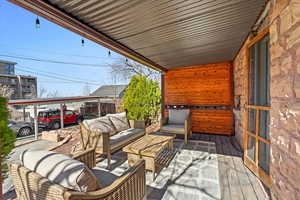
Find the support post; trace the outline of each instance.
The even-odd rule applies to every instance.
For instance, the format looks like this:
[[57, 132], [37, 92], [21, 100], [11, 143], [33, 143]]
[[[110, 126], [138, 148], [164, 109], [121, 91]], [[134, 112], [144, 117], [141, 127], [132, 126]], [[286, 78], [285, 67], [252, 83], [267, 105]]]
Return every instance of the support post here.
[[35, 136], [35, 140], [39, 139], [38, 138], [38, 130], [39, 132], [38, 127], [38, 118], [37, 114], [38, 116], [37, 109], [37, 105], [34, 105], [34, 124]]
[[23, 120], [25, 123], [26, 119], [26, 115], [25, 106], [23, 106]]
[[64, 117], [64, 108], [63, 104], [60, 104], [60, 118], [61, 128], [64, 128], [64, 119], [63, 121]]
[[165, 106], [165, 101], [164, 97], [165, 93], [165, 76], [163, 71], [161, 74], [161, 117], [163, 120], [164, 116]]
[[101, 117], [101, 106], [100, 99], [98, 99], [98, 117]]

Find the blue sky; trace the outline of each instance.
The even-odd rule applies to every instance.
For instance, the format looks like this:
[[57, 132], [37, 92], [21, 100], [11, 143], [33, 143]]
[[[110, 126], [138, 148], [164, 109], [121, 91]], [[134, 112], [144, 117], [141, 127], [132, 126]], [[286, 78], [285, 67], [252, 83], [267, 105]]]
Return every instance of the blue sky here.
[[[87, 81], [91, 91], [102, 85], [114, 83], [107, 63], [115, 62], [121, 56], [112, 52], [112, 56], [108, 58], [108, 50], [105, 48], [89, 40], [85, 39], [85, 46], [80, 45], [82, 37], [40, 17], [41, 27], [36, 30], [35, 21], [37, 16], [24, 9], [4, 0], [0, 0], [0, 60], [4, 60], [17, 62], [16, 70], [16, 74], [32, 75], [38, 77], [38, 87], [46, 88], [50, 92], [57, 89], [59, 96], [73, 96], [84, 95], [83, 90]], [[12, 56], [17, 56], [37, 58], [51, 60], [57, 60], [66, 62], [87, 63], [87, 64], [100, 65], [95, 67], [49, 63], [45, 62], [39, 62], [21, 59], [6, 57], [7, 55]], [[42, 75], [57, 76], [66, 80], [61, 80], [43, 76]], [[74, 80], [78, 82], [72, 82], [68, 80]]]

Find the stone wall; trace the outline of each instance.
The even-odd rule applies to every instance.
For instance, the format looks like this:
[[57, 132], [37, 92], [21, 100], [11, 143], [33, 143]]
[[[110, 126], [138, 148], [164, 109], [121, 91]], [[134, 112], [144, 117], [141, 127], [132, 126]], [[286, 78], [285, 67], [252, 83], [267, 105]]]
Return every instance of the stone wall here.
[[[246, 89], [246, 77], [248, 72], [247, 67], [247, 46], [249, 42], [253, 36], [251, 35], [250, 35], [245, 42], [236, 57], [233, 62], [234, 90], [234, 104], [235, 104], [233, 111], [234, 112], [235, 132], [235, 137], [242, 148], [243, 146], [243, 133], [245, 112], [244, 106], [246, 102], [247, 98]], [[263, 20], [261, 24], [258, 28], [258, 33], [259, 33], [264, 30], [268, 26], [269, 22], [269, 16], [266, 16]], [[236, 105], [240, 103], [240, 107], [239, 109]]]
[[[271, 191], [273, 199], [277, 200], [281, 199], [300, 200], [300, 143], [300, 71], [300, 0], [271, 0], [271, 5], [267, 23], [263, 24], [269, 24], [270, 30], [270, 85], [271, 105], [270, 120], [271, 155], [270, 172], [272, 182]], [[234, 90], [235, 102], [240, 97], [242, 107], [245, 103], [246, 94], [245, 90], [247, 66], [246, 53], [246, 42], [233, 62], [234, 64]], [[244, 118], [243, 106], [240, 110], [234, 108], [235, 118], [235, 136], [241, 145], [243, 145], [243, 122]]]
[[[247, 72], [245, 67], [247, 66], [246, 51], [247, 44], [249, 40], [248, 38], [247, 40], [236, 57], [233, 63], [234, 88], [234, 103], [235, 105], [233, 110], [234, 114], [235, 132], [235, 137], [239, 143], [242, 148], [243, 146], [243, 141], [244, 113], [244, 109], [243, 104], [244, 106], [246, 98], [245, 91], [245, 77]], [[236, 105], [239, 104], [239, 106]]]
[[300, 0], [272, 0], [270, 14], [270, 62], [271, 78], [270, 83], [271, 105], [272, 108], [270, 113], [271, 121], [270, 129], [271, 147], [271, 156], [270, 171], [272, 183], [271, 192], [274, 199], [279, 199], [300, 200], [300, 194], [300, 130], [299, 132], [300, 124]]

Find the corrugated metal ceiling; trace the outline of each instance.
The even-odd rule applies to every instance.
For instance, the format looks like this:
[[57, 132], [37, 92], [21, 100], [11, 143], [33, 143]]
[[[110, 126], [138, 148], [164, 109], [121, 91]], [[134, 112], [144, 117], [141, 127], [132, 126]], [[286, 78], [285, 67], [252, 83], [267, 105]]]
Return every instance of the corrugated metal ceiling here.
[[133, 50], [167, 69], [171, 69], [179, 67], [211, 63], [232, 60], [234, 57], [258, 16], [262, 10], [267, 0], [161, 0], [63, 0], [48, 0], [49, 2], [67, 13]]

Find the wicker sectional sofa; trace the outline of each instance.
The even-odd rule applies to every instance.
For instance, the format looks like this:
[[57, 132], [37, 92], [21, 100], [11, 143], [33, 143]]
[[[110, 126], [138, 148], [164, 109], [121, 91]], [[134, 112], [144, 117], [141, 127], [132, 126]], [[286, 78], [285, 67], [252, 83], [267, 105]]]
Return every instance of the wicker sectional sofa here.
[[105, 116], [90, 120], [85, 120], [81, 123], [80, 128], [81, 134], [81, 138], [83, 149], [95, 148], [96, 153], [106, 155], [108, 160], [108, 168], [110, 168], [111, 158], [111, 154], [116, 151], [121, 149], [125, 146], [141, 137], [145, 135], [145, 125], [143, 121], [136, 121], [128, 120], [124, 111], [123, 113], [109, 114]]
[[[65, 155], [53, 152], [34, 152], [27, 156], [27, 160], [21, 164], [9, 164], [10, 174], [13, 180], [18, 200], [84, 200], [107, 200], [111, 199], [118, 200], [140, 200], [145, 199], [146, 192], [145, 175], [145, 162], [142, 160], [134, 166], [128, 169], [122, 176], [112, 178], [108, 184], [104, 184], [107, 178], [107, 174], [104, 176], [102, 173], [110, 173], [104, 170], [98, 170], [98, 176], [95, 167], [95, 153], [94, 149], [90, 149], [75, 155], [71, 158]], [[33, 158], [38, 154], [43, 154], [43, 157]], [[55, 158], [60, 156], [60, 161]]]

